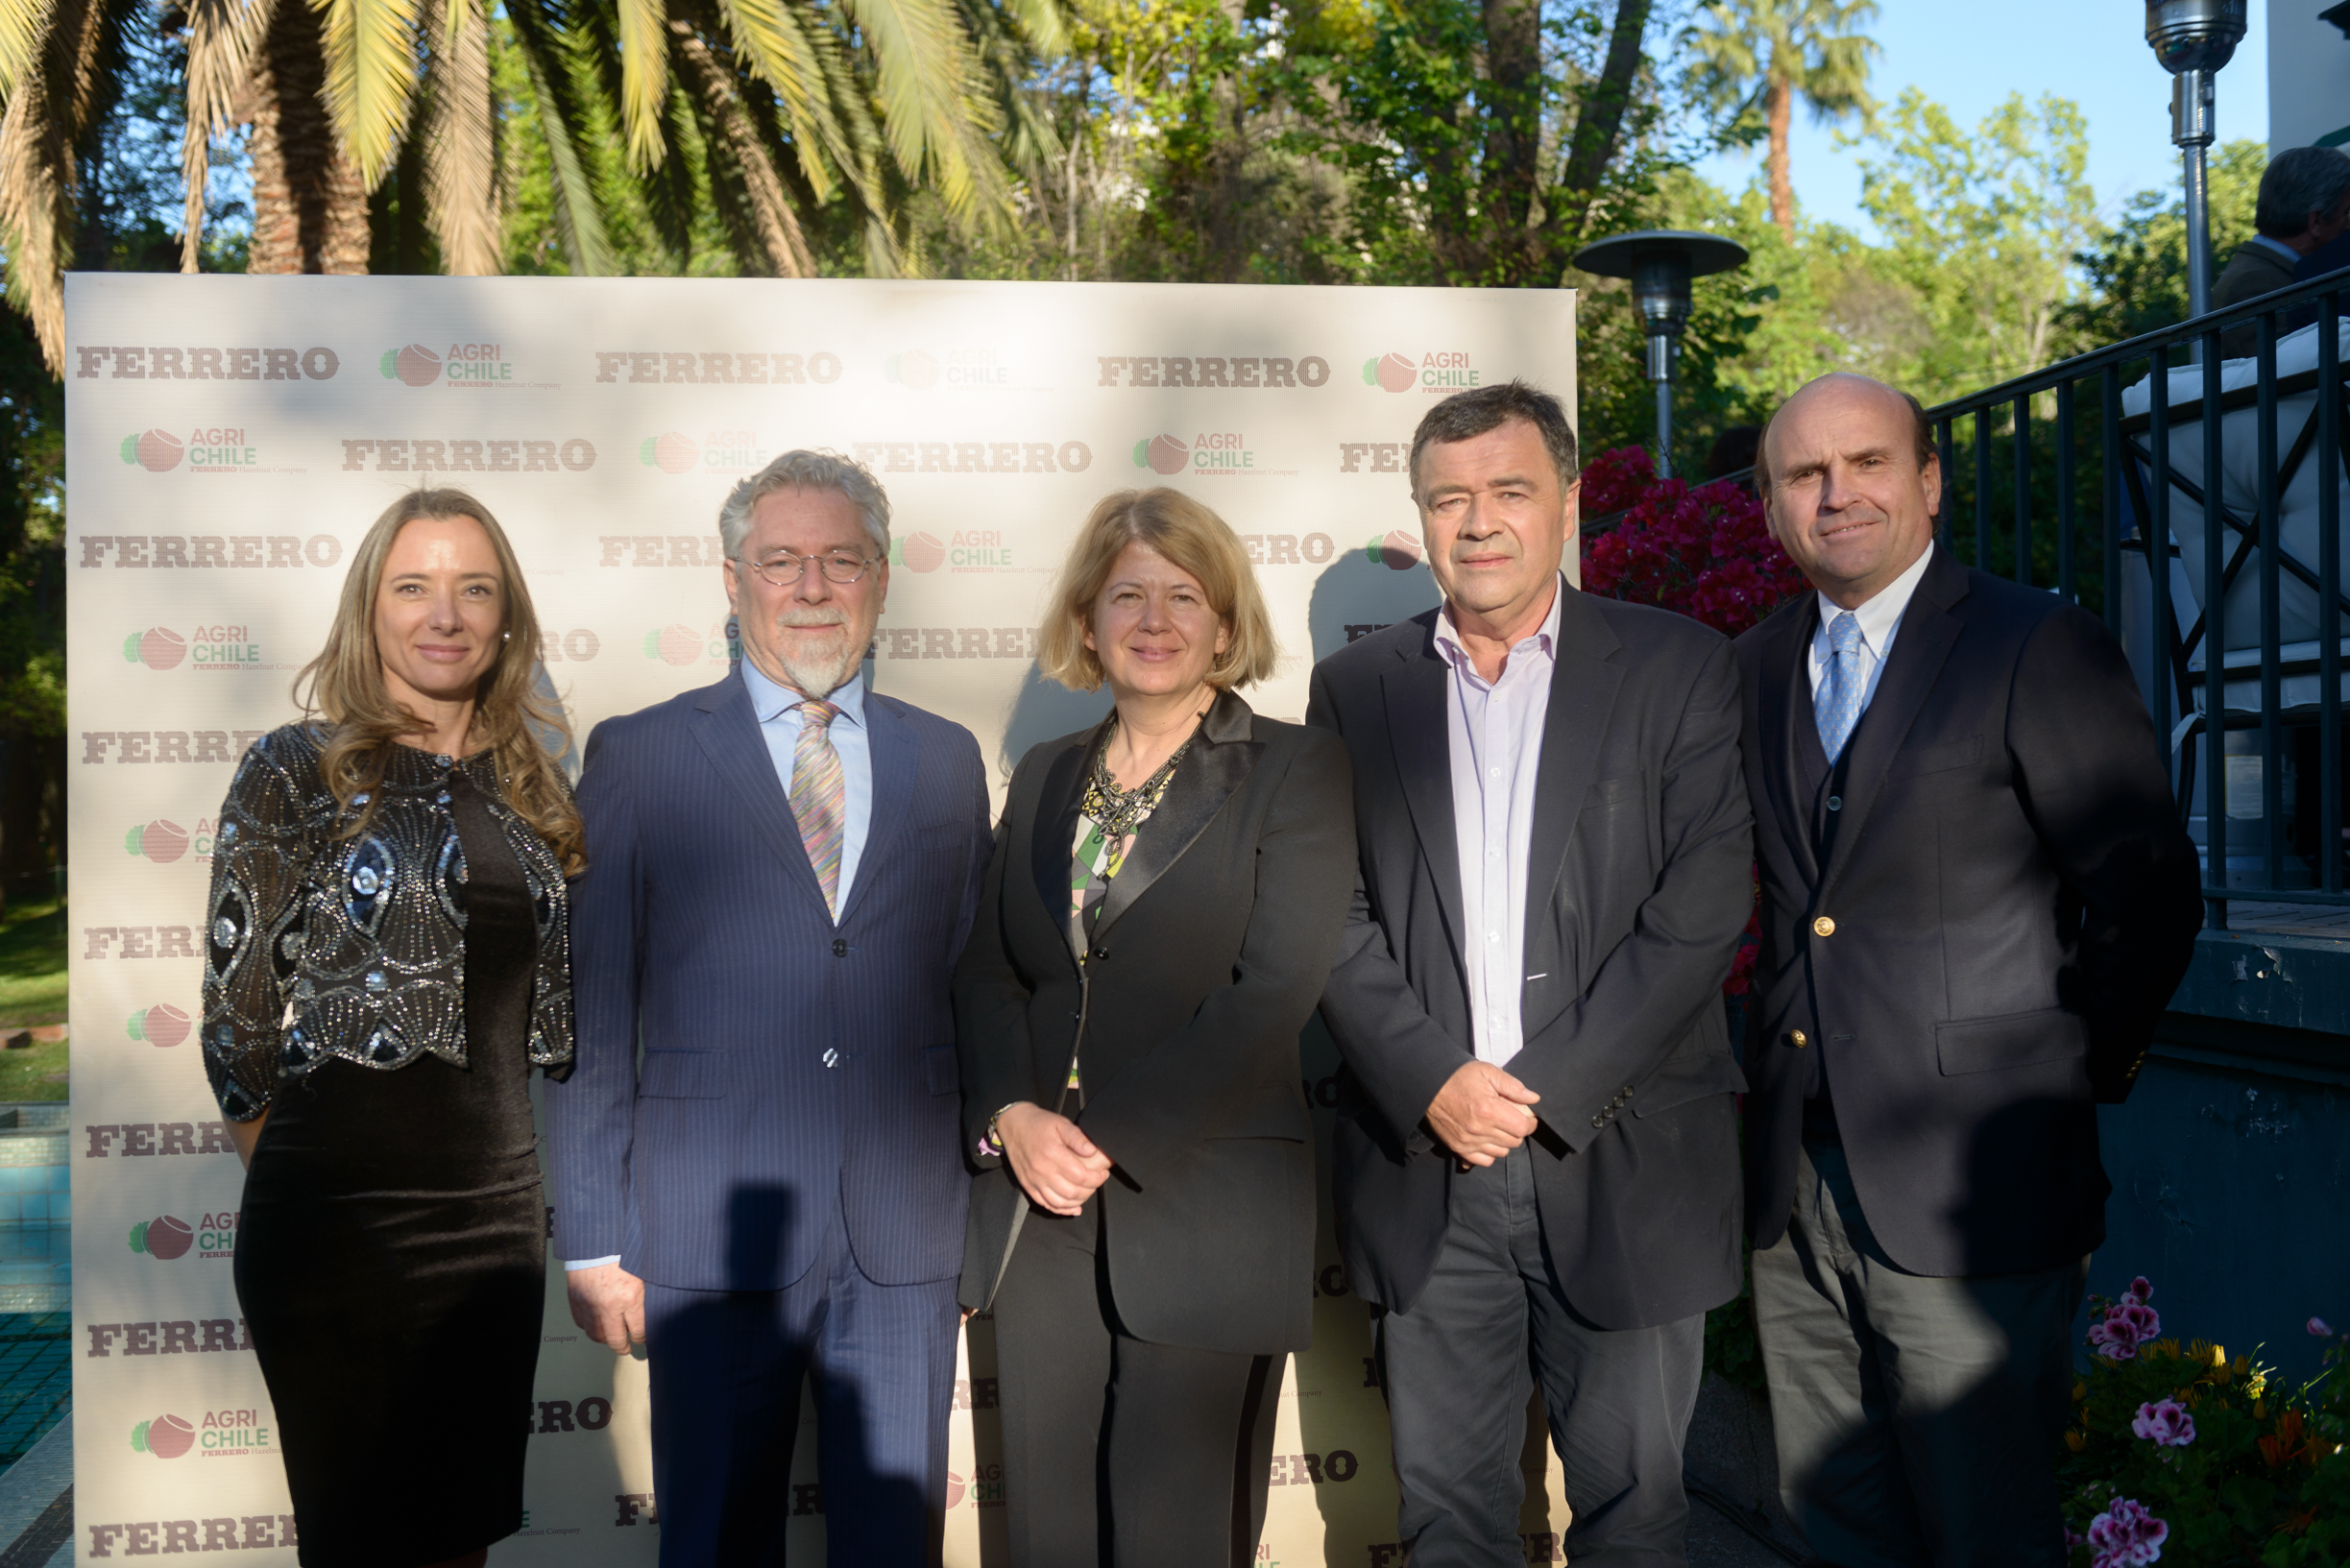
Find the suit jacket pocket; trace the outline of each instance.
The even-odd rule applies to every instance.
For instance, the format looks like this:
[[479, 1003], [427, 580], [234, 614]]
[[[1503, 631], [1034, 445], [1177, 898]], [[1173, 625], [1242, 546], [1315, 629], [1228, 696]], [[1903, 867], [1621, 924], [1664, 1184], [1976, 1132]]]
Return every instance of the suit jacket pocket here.
[[959, 1091], [959, 1072], [955, 1046], [927, 1048], [923, 1053], [929, 1092], [934, 1096], [954, 1094]]
[[645, 1052], [640, 1072], [639, 1098], [701, 1099], [723, 1098], [725, 1094], [718, 1052], [699, 1049], [652, 1049]]
[[1934, 1026], [1940, 1073], [1945, 1075], [1956, 1075], [2080, 1059], [2087, 1055], [2088, 1042], [2084, 1020], [2077, 1014], [2061, 1007], [1973, 1020], [1947, 1022]]
[[1661, 1073], [1633, 1097], [1628, 1106], [1637, 1119], [1660, 1115], [1695, 1100], [1716, 1095], [1746, 1092], [1748, 1084], [1737, 1064], [1726, 1054], [1711, 1056], [1693, 1066]]
[[1981, 737], [1977, 736], [1950, 742], [1903, 750], [1897, 755], [1886, 774], [1888, 782], [1950, 771], [1974, 765], [1981, 755]]

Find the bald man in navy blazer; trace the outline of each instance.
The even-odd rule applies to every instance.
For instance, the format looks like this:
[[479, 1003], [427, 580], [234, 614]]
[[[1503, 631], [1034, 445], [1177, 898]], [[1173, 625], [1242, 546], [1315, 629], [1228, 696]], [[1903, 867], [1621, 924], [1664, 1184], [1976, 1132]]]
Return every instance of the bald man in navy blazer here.
[[724, 680], [594, 730], [579, 792], [591, 864], [572, 894], [578, 1061], [570, 1080], [545, 1098], [558, 1251], [568, 1262], [574, 1319], [617, 1352], [647, 1343], [662, 1568], [780, 1563], [803, 1379], [815, 1373], [830, 1562], [837, 1568], [920, 1568], [938, 1555], [968, 1182], [958, 1148], [959, 1094], [949, 977], [970, 928], [991, 844], [984, 772], [976, 739], [961, 727], [864, 688], [860, 668], [887, 590], [888, 505], [877, 482], [846, 458], [794, 451], [737, 487], [719, 517], [744, 659]]

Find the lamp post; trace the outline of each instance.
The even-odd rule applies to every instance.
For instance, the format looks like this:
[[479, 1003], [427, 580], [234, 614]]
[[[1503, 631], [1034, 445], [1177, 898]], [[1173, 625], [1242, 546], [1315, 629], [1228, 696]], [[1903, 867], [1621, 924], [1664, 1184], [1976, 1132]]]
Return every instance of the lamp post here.
[[1573, 258], [1578, 269], [1599, 276], [1628, 278], [1646, 339], [1646, 374], [1654, 385], [1657, 404], [1657, 471], [1660, 478], [1671, 476], [1672, 389], [1680, 341], [1690, 310], [1692, 278], [1743, 267], [1749, 253], [1737, 243], [1700, 231], [1651, 230], [1608, 237], [1582, 248]]
[[2247, 31], [2247, 0], [2146, 0], [2144, 36], [2160, 63], [2174, 76], [2171, 138], [2183, 156], [2191, 317], [2208, 314], [2214, 278], [2207, 207], [2206, 150], [2215, 139], [2215, 79]]

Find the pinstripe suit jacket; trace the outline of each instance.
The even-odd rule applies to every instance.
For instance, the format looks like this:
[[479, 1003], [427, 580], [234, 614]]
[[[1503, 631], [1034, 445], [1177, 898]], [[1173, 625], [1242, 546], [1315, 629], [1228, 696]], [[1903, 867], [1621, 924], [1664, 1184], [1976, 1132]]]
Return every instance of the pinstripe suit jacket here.
[[572, 889], [577, 1068], [545, 1100], [558, 1254], [574, 1260], [618, 1254], [630, 1273], [680, 1290], [776, 1290], [796, 1281], [812, 1264], [837, 1203], [859, 1266], [877, 1284], [910, 1284], [953, 1277], [960, 1265], [968, 1182], [957, 1147], [958, 1085], [949, 977], [968, 932], [992, 842], [979, 745], [965, 728], [875, 692], [866, 698], [875, 784], [871, 822], [857, 878], [836, 927], [829, 915], [739, 673], [594, 729], [579, 791], [591, 865]]

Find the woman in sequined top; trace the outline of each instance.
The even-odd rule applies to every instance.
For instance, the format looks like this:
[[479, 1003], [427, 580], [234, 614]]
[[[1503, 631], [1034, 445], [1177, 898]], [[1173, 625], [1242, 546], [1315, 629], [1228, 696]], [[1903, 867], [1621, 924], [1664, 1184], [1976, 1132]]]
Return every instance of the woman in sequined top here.
[[[326, 1568], [418, 1568], [483, 1562], [488, 1545], [521, 1528], [524, 1448], [543, 1307], [545, 1220], [527, 1081], [533, 1064], [561, 1075], [571, 1061], [566, 878], [583, 864], [580, 821], [545, 737], [567, 736], [564, 714], [535, 690], [538, 625], [511, 546], [487, 509], [462, 491], [413, 492], [385, 513], [356, 551], [325, 648], [296, 683], [307, 717], [259, 739], [241, 760], [221, 815], [206, 924], [203, 1052], [211, 1084], [248, 1168], [234, 1273], [240, 1301], [278, 1417], [303, 1564]], [[429, 1387], [434, 1434], [421, 1442], [403, 1413]]]
[[994, 1313], [1012, 1562], [1094, 1562], [1103, 1514], [1117, 1568], [1223, 1563], [1262, 1524], [1272, 1427], [1286, 1353], [1307, 1345], [1312, 1301], [1314, 1169], [1297, 1045], [1337, 951], [1355, 869], [1350, 762], [1338, 736], [1256, 715], [1232, 688], [1271, 675], [1276, 656], [1270, 621], [1239, 539], [1206, 507], [1166, 488], [1106, 497], [1082, 529], [1045, 615], [1041, 665], [1073, 689], [1110, 687], [1114, 712], [1095, 729], [1035, 746], [1018, 765], [955, 993], [968, 1147], [975, 1172], [960, 1299]]

